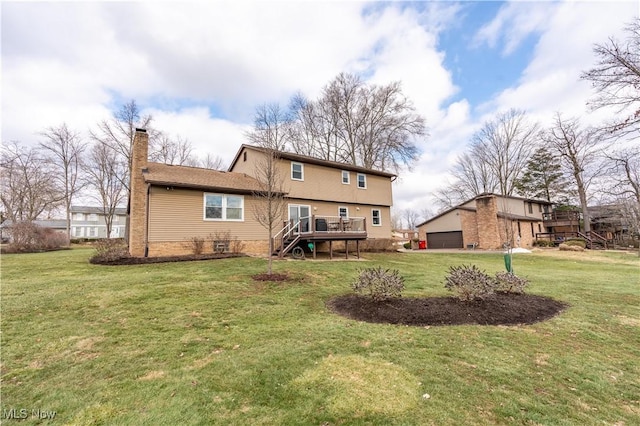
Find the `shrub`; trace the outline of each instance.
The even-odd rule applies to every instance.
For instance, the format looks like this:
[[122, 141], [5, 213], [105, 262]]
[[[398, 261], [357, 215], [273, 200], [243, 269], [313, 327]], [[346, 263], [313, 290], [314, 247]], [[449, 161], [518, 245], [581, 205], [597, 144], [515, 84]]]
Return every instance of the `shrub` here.
[[569, 246], [577, 246], [583, 248], [583, 249], [586, 248], [586, 241], [583, 239], [578, 238], [574, 239], [570, 239], [564, 242], [566, 243], [563, 243]]
[[129, 257], [128, 249], [127, 245], [123, 239], [105, 239], [107, 238], [95, 241], [94, 245], [96, 253], [89, 259], [90, 263], [107, 263], [112, 262]]
[[12, 242], [8, 246], [6, 252], [21, 253], [55, 250], [59, 249], [68, 245], [68, 241], [67, 236], [52, 229], [39, 226], [31, 222], [19, 222], [12, 225], [10, 230], [12, 238]]
[[583, 251], [585, 250], [582, 246], [578, 245], [570, 245], [566, 243], [563, 243], [559, 245], [559, 250], [564, 251]]
[[541, 247], [554, 247], [555, 245], [553, 241], [547, 240], [538, 240], [534, 242], [534, 246]]
[[498, 272], [495, 276], [495, 291], [505, 293], [510, 293], [523, 294], [524, 292], [524, 288], [530, 283], [527, 279], [519, 277], [511, 272]]
[[233, 254], [238, 254], [242, 253], [245, 247], [245, 246], [244, 242], [240, 240], [239, 241], [237, 237], [233, 237], [235, 238], [231, 241], [230, 249]]
[[366, 295], [374, 300], [379, 302], [401, 297], [401, 294], [404, 289], [404, 278], [400, 276], [398, 270], [385, 269], [381, 267], [375, 268], [368, 268], [361, 270], [357, 279], [352, 285], [353, 290], [357, 293]]
[[463, 265], [461, 266], [450, 266], [448, 274], [445, 279], [445, 288], [455, 293], [456, 297], [462, 301], [484, 300], [494, 295], [495, 291], [495, 281], [489, 276], [474, 265], [469, 266]]
[[202, 254], [204, 250], [205, 240], [204, 238], [195, 236], [189, 239], [186, 244], [186, 247], [189, 248], [194, 255], [198, 255]]

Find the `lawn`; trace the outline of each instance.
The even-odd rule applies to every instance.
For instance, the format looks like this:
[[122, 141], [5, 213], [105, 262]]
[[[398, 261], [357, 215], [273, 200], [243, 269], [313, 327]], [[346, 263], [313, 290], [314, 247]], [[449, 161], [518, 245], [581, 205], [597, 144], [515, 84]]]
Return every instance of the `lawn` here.
[[2, 256], [1, 323], [2, 423], [39, 424], [74, 425], [100, 424], [129, 425], [223, 424], [244, 425], [336, 425], [340, 424], [465, 425], [640, 424], [640, 262], [637, 256], [617, 252], [575, 253], [548, 251], [514, 255], [514, 272], [531, 280], [529, 293], [550, 296], [571, 306], [550, 321], [523, 326], [457, 326], [407, 327], [357, 322], [333, 314], [324, 305], [331, 297], [351, 292], [350, 283], [360, 268], [380, 265], [399, 270], [406, 280], [405, 296], [444, 296], [443, 279], [449, 265], [474, 264], [492, 274], [504, 268], [502, 255], [477, 253], [422, 253], [366, 254], [363, 261], [277, 261], [274, 268], [294, 278], [286, 283], [254, 282], [251, 275], [266, 271], [266, 260], [251, 258], [114, 267], [88, 264], [89, 248], [50, 253]]

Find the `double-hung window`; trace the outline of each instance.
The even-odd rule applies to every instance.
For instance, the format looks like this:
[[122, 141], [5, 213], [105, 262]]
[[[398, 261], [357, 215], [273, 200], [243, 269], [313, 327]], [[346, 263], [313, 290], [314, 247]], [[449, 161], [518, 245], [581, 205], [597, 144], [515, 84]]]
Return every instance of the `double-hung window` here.
[[350, 172], [348, 171], [342, 171], [342, 184], [350, 184]]
[[372, 209], [372, 224], [375, 226], [381, 226], [381, 210], [377, 209]]
[[291, 162], [291, 179], [294, 180], [303, 181], [304, 179], [304, 165], [301, 163]]
[[214, 194], [206, 193], [204, 197], [205, 199], [205, 206], [204, 219], [207, 220], [234, 221], [242, 221], [244, 218], [244, 196], [221, 194]]
[[361, 173], [357, 174], [357, 187], [361, 189], [366, 189], [366, 175], [364, 174], [359, 174]]
[[339, 214], [340, 218], [344, 219], [348, 219], [348, 209], [349, 208], [340, 206], [339, 209]]

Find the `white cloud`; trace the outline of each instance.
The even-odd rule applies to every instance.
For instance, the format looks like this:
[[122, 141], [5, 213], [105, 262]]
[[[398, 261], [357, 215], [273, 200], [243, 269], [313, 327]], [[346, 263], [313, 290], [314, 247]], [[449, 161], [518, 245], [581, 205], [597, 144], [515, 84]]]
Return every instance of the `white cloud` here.
[[474, 44], [479, 45], [486, 44], [492, 48], [496, 48], [500, 40], [504, 45], [502, 51], [504, 55], [508, 55], [514, 52], [522, 42], [526, 38], [533, 33], [543, 31], [547, 26], [549, 16], [553, 15], [556, 4], [547, 2], [541, 7], [540, 2], [508, 2], [500, 8], [498, 13], [494, 19], [482, 27], [474, 37]]
[[[540, 36], [531, 61], [518, 82], [479, 107], [465, 100], [443, 61], [446, 56], [465, 52], [448, 52], [438, 45], [439, 32], [446, 28], [466, 31], [459, 18], [465, 7], [447, 2], [409, 3], [313, 2], [91, 2], [15, 3], [2, 3], [2, 140], [34, 141], [34, 135], [46, 127], [64, 122], [83, 132], [106, 118], [124, 102], [135, 98], [154, 118], [156, 128], [189, 139], [201, 156], [209, 152], [229, 161], [243, 142], [256, 106], [266, 102], [285, 103], [296, 90], [312, 98], [340, 71], [362, 72], [379, 85], [400, 79], [404, 92], [426, 118], [431, 137], [418, 143], [423, 154], [413, 172], [403, 174], [393, 193], [396, 206], [421, 208], [430, 203], [430, 193], [443, 184], [450, 166], [485, 117], [510, 107], [525, 108], [542, 121], [558, 109], [573, 115], [586, 113], [585, 103], [590, 94], [588, 86], [578, 75], [594, 63], [592, 45], [620, 32], [624, 23], [639, 12], [634, 2], [507, 3], [480, 32], [476, 40], [480, 46], [499, 46], [505, 55], [513, 53], [529, 36]], [[484, 116], [476, 120], [472, 112], [480, 111]], [[462, 99], [448, 105], [453, 95]]]

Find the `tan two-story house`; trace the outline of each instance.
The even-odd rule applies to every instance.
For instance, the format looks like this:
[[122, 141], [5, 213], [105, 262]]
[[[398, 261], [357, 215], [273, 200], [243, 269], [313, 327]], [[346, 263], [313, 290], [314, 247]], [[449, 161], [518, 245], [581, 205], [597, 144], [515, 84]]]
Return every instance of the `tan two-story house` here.
[[[334, 240], [337, 246], [344, 247], [347, 241], [361, 241], [369, 239], [390, 239], [391, 233], [392, 181], [396, 176], [389, 173], [279, 151], [276, 165], [281, 177], [280, 190], [284, 197], [285, 207], [273, 235], [269, 236], [267, 231], [256, 219], [255, 212], [262, 208], [265, 201], [259, 194], [263, 187], [257, 179], [256, 169], [267, 154], [261, 147], [242, 145], [227, 171], [221, 171], [148, 162], [148, 136], [144, 130], [138, 129], [134, 139], [132, 161], [129, 250], [132, 256], [158, 256], [184, 254], [190, 251], [189, 241], [196, 237], [211, 240], [215, 234], [226, 233], [244, 247], [243, 252], [255, 254], [268, 253], [270, 237], [280, 253], [284, 254], [296, 246], [301, 246], [308, 250], [331, 250]], [[205, 251], [213, 251], [215, 247], [205, 247]]]
[[531, 247], [536, 238], [536, 234], [545, 232], [543, 217], [544, 213], [548, 212], [551, 204], [547, 201], [510, 196], [506, 197], [491, 193], [481, 194], [430, 219], [418, 225], [419, 238], [426, 241], [427, 248], [435, 249], [442, 248], [464, 248], [497, 249], [502, 248], [503, 244], [508, 243], [513, 247]]

